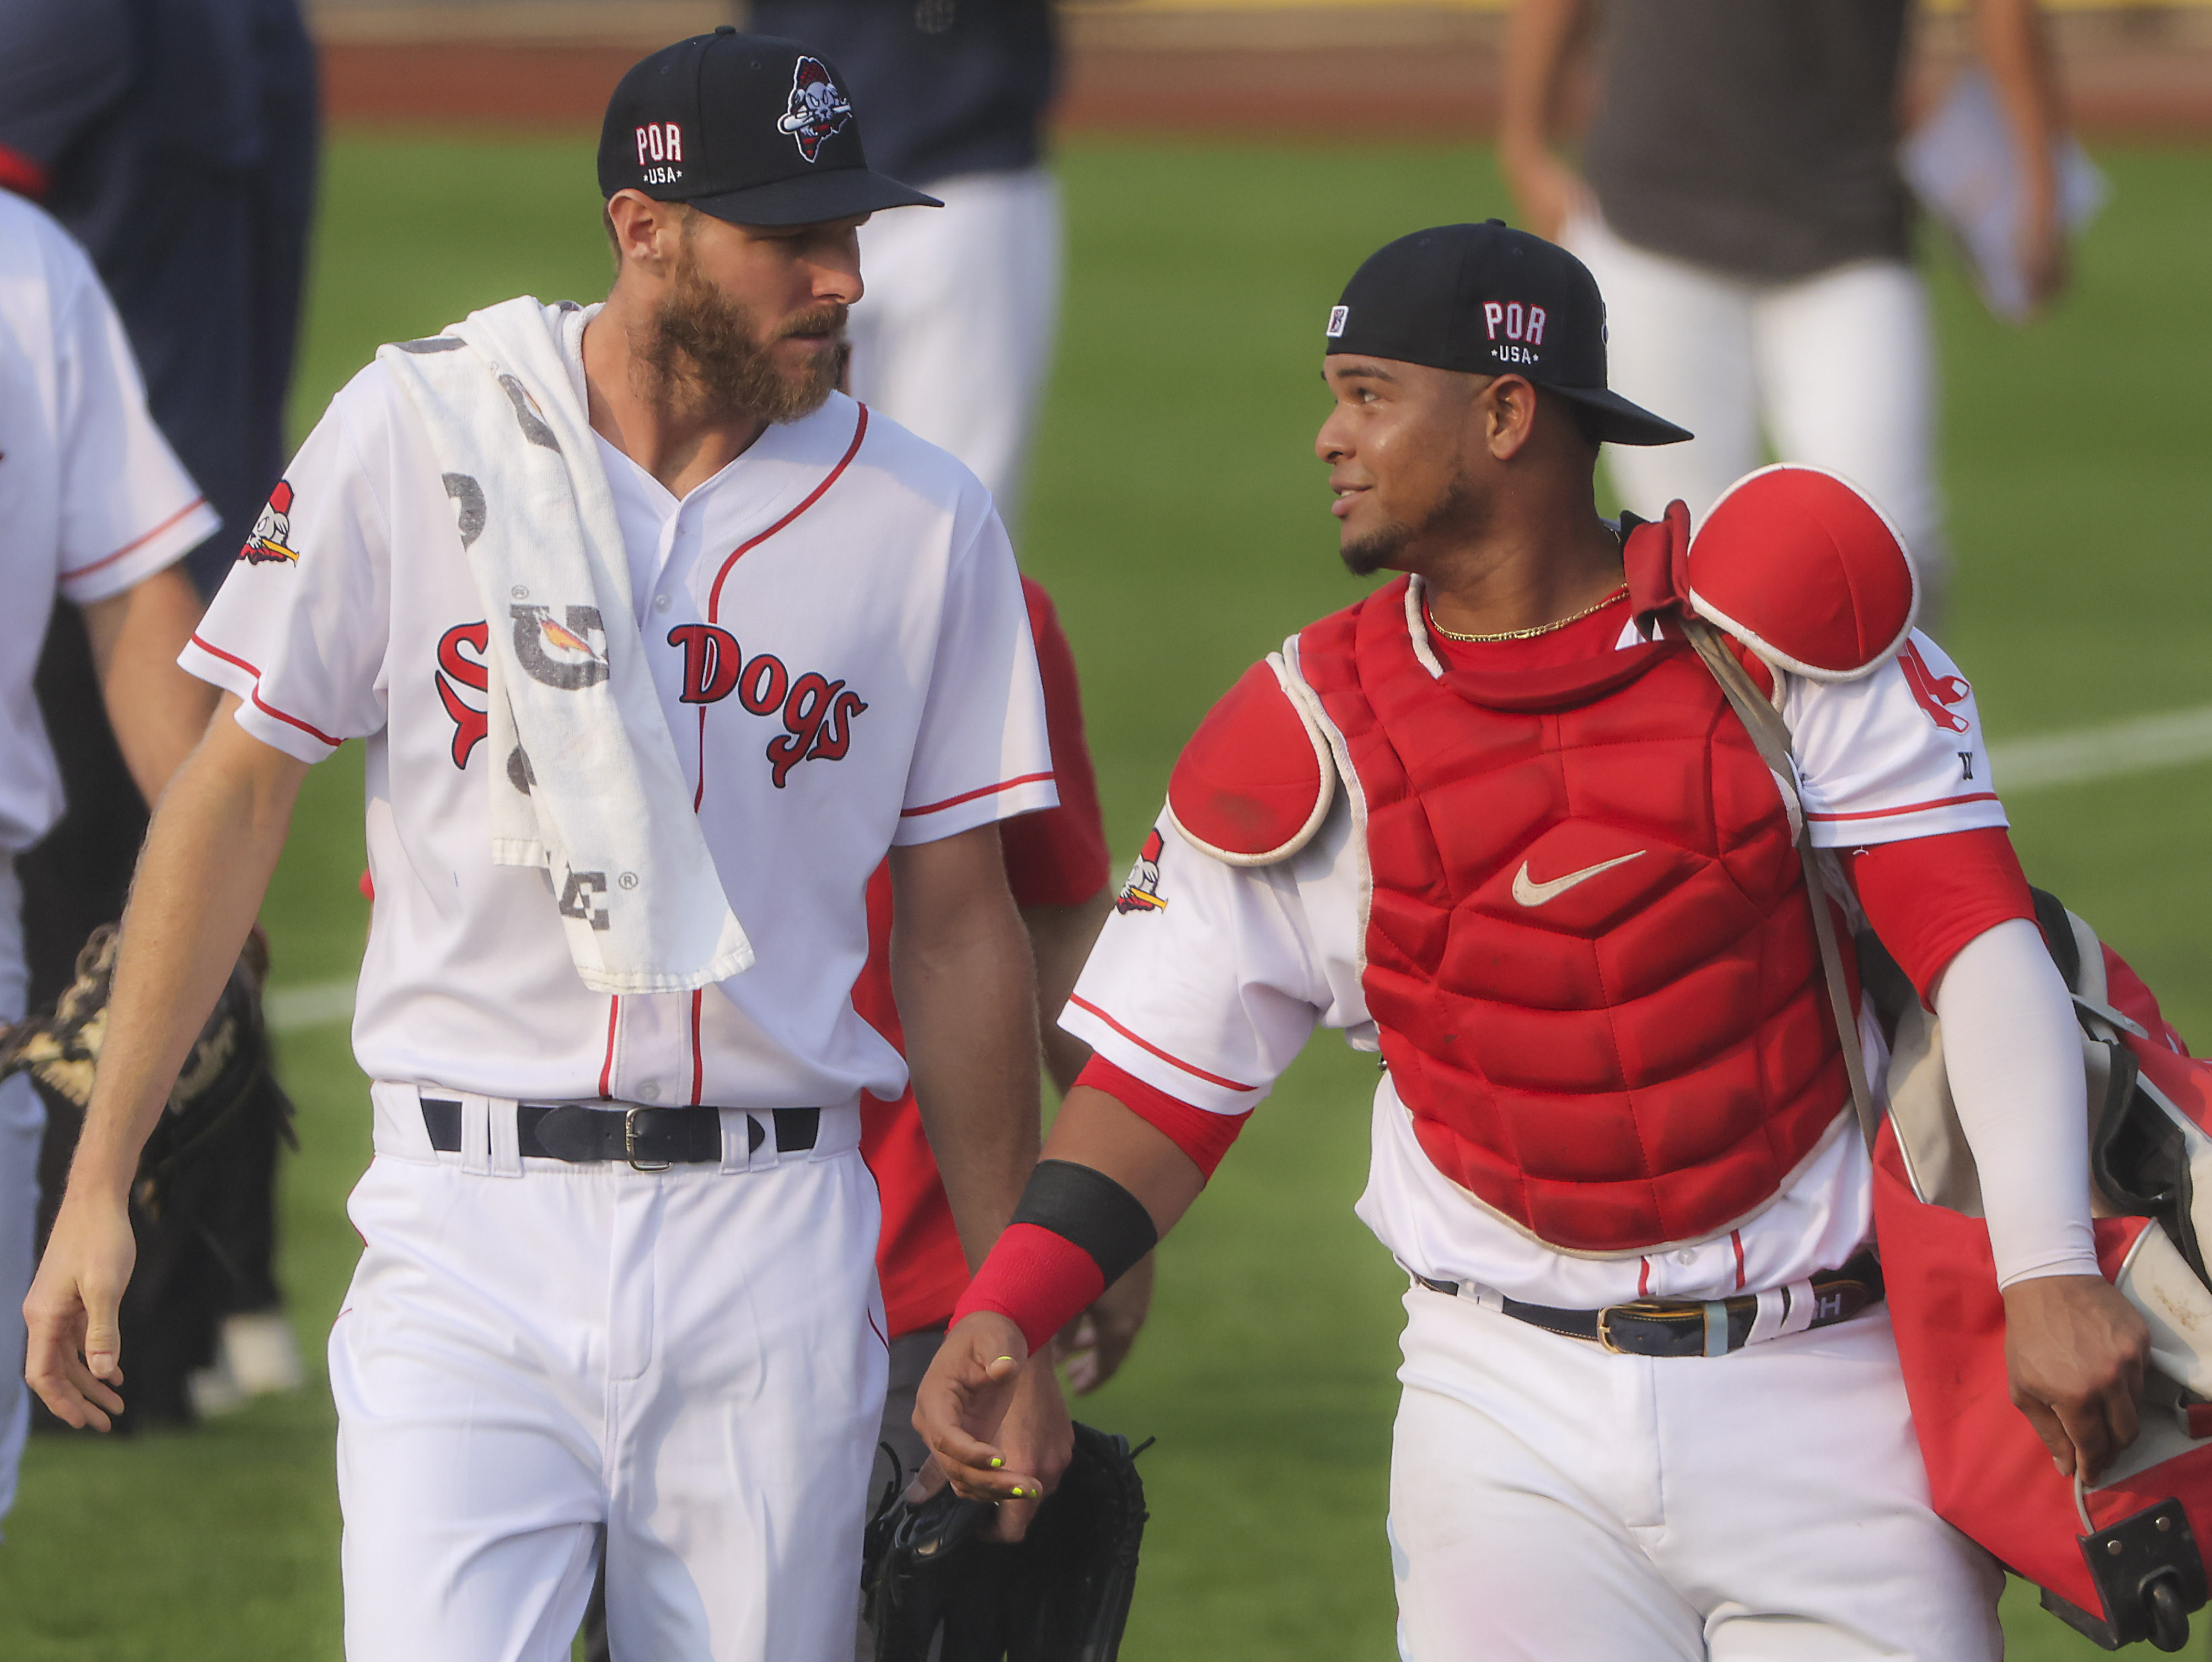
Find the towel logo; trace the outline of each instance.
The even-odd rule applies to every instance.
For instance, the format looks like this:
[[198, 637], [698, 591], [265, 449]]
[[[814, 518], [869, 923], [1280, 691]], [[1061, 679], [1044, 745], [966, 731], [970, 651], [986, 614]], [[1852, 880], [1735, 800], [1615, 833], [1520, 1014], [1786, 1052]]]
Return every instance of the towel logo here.
[[870, 706], [841, 680], [833, 681], [813, 671], [793, 677], [783, 661], [773, 654], [762, 653], [747, 659], [732, 632], [709, 624], [686, 624], [671, 630], [667, 641], [684, 652], [682, 702], [703, 707], [721, 702], [734, 691], [742, 708], [756, 716], [780, 715], [786, 733], [770, 740], [765, 749], [775, 788], [785, 788], [790, 771], [803, 759], [841, 760], [850, 752], [850, 722]]
[[252, 533], [240, 549], [237, 559], [252, 564], [280, 562], [295, 563], [299, 556], [289, 545], [290, 532], [289, 515], [295, 495], [288, 481], [279, 480], [256, 522]]
[[580, 691], [605, 682], [611, 675], [605, 647], [605, 636], [600, 612], [592, 606], [571, 606], [565, 607], [565, 624], [554, 619], [550, 606], [520, 603], [511, 607], [514, 648], [524, 669], [534, 680], [559, 691]]
[[828, 68], [818, 58], [802, 55], [797, 61], [787, 112], [778, 121], [778, 131], [792, 136], [805, 161], [815, 163], [823, 141], [843, 130], [853, 114], [850, 104], [830, 77]]
[[1114, 905], [1116, 913], [1155, 912], [1165, 910], [1169, 903], [1158, 894], [1160, 878], [1159, 861], [1164, 847], [1162, 835], [1156, 827], [1149, 835]]

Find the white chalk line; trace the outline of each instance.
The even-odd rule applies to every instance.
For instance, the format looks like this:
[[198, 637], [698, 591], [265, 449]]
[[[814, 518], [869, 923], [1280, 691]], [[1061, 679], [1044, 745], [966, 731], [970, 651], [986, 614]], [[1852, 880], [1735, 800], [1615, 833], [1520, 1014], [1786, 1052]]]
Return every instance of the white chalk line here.
[[[1991, 768], [2003, 795], [2212, 760], [2212, 705], [2130, 719], [2100, 726], [1991, 745]], [[270, 1027], [279, 1032], [303, 1031], [349, 1021], [355, 1004], [356, 983], [350, 979], [276, 989], [267, 996], [266, 1014]]]
[[2191, 764], [2212, 758], [2212, 705], [2123, 720], [2102, 726], [1991, 745], [1991, 769], [1999, 794], [2007, 797], [2024, 791]]
[[264, 1017], [270, 1030], [279, 1032], [301, 1031], [349, 1021], [354, 1008], [356, 983], [351, 979], [271, 989], [264, 1001]]

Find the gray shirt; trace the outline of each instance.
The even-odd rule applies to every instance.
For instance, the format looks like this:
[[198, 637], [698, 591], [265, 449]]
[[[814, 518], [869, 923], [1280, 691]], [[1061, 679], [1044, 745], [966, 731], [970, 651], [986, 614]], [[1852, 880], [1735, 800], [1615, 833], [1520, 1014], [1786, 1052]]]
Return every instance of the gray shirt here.
[[1898, 86], [1910, 0], [1604, 0], [1597, 52], [1601, 90], [1598, 114], [1585, 143], [1584, 167], [1609, 226], [1629, 243], [1747, 277], [1777, 279], [1808, 276], [1856, 259], [1907, 256], [1911, 205], [1896, 164]]

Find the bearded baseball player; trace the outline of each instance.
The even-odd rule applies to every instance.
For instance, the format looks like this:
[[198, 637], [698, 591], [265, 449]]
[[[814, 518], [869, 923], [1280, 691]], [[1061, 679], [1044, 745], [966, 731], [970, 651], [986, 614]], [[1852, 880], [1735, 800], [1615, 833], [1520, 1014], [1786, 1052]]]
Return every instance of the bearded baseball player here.
[[[983, 488], [956, 461], [836, 393], [846, 310], [862, 296], [854, 231], [868, 213], [931, 200], [870, 170], [835, 67], [799, 46], [723, 30], [656, 52], [625, 76], [610, 107], [598, 165], [618, 275], [601, 307], [514, 301], [380, 355], [340, 393], [296, 459], [183, 661], [225, 692], [220, 714], [155, 818], [126, 919], [104, 1064], [66, 1200], [31, 1302], [33, 1385], [64, 1419], [104, 1428], [123, 1398], [113, 1312], [131, 1264], [123, 1192], [138, 1147], [258, 904], [305, 769], [352, 738], [365, 740], [374, 911], [354, 1036], [372, 1097], [376, 1158], [349, 1202], [365, 1250], [331, 1339], [349, 1657], [358, 1662], [565, 1659], [603, 1551], [617, 1654], [732, 1662], [847, 1662], [852, 1653], [863, 1503], [886, 1373], [874, 1186], [859, 1154], [861, 1093], [896, 1099], [911, 1075], [961, 1238], [980, 1260], [1034, 1163], [1038, 1085], [1029, 948], [1007, 888], [996, 822], [1056, 801], [1037, 673], [1011, 548]], [[891, 967], [908, 1061], [855, 1012], [849, 995], [869, 953], [864, 888], [887, 855], [897, 910]], [[1025, 1392], [1041, 1487], [1070, 1439], [1056, 1385], [1042, 1363]]]
[[[1954, 1089], [1972, 1144], [2008, 1312], [2013, 1387], [2063, 1469], [2094, 1470], [2132, 1438], [2144, 1329], [2095, 1270], [2086, 1194], [2083, 1075], [2067, 995], [2037, 933], [1966, 679], [1911, 622], [1917, 591], [1908, 557], [1878, 509], [1832, 475], [1782, 468], [1746, 480], [1688, 543], [1686, 512], [1620, 536], [1593, 504], [1597, 443], [1666, 444], [1684, 433], [1606, 390], [1601, 300], [1589, 273], [1560, 248], [1492, 221], [1410, 235], [1367, 260], [1328, 319], [1323, 375], [1335, 402], [1318, 435], [1347, 567], [1404, 574], [1288, 641], [1217, 704], [1178, 761], [1157, 833], [1062, 1019], [1097, 1055], [1063, 1109], [1012, 1224], [971, 1286], [920, 1396], [917, 1423], [963, 1494], [995, 1499], [1035, 1482], [997, 1432], [1025, 1357], [1191, 1203], [1252, 1109], [1318, 1026], [1379, 1056], [1370, 1181], [1358, 1212], [1410, 1275], [1389, 1525], [1406, 1658], [1996, 1658], [1996, 1568], [1930, 1512], [1870, 1239], [1869, 1166], [1804, 871], [1817, 864], [1838, 928], [1862, 913], [1942, 1016]], [[1748, 684], [1795, 734], [1794, 779], [1770, 768], [1725, 688]], [[1878, 1027], [1852, 1037], [1879, 1063]]]

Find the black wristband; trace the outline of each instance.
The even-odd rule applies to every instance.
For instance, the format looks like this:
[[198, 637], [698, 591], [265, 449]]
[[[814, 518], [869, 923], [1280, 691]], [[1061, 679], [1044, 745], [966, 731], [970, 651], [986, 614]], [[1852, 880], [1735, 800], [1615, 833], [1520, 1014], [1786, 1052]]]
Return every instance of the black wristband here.
[[1141, 1202], [1115, 1180], [1091, 1166], [1063, 1160], [1042, 1160], [1036, 1166], [1011, 1221], [1030, 1224], [1062, 1236], [1097, 1262], [1107, 1286], [1110, 1286], [1157, 1245], [1157, 1229]]

